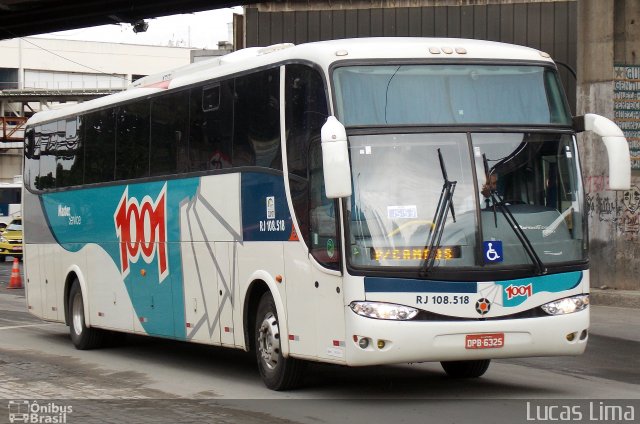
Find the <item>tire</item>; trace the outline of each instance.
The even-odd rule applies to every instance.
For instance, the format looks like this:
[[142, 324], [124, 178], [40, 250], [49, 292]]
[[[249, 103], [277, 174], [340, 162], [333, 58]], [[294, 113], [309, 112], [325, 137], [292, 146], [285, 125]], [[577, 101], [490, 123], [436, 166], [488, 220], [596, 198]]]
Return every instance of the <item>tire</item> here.
[[278, 391], [292, 389], [299, 386], [302, 381], [305, 363], [300, 360], [292, 358], [284, 358], [280, 348], [280, 335], [277, 312], [273, 298], [269, 291], [262, 296], [257, 309], [255, 328], [255, 350], [259, 371], [265, 385], [270, 389]]
[[485, 360], [453, 361], [444, 361], [440, 363], [448, 376], [454, 378], [477, 378], [483, 375], [489, 367], [491, 359]]
[[72, 342], [77, 350], [87, 350], [96, 348], [101, 346], [104, 340], [104, 331], [94, 328], [86, 327], [85, 323], [84, 308], [84, 303], [79, 282], [75, 280], [72, 285], [69, 295], [68, 304], [70, 335]]

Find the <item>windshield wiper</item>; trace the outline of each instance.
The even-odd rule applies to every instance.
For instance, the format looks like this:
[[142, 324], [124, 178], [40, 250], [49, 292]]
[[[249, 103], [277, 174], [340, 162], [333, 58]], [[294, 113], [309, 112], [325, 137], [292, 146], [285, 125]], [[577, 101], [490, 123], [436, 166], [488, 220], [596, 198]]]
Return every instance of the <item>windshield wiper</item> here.
[[496, 205], [499, 208], [505, 219], [516, 235], [528, 256], [529, 256], [535, 267], [538, 275], [542, 275], [547, 273], [547, 269], [533, 247], [533, 246], [513, 215], [508, 206], [501, 197], [497, 194], [497, 188], [492, 188], [489, 183], [490, 172], [489, 171], [488, 162], [484, 153], [483, 155], [483, 159], [487, 184], [489, 188], [490, 197], [493, 204], [494, 218], [497, 227]]
[[428, 240], [426, 247], [427, 251], [427, 257], [422, 271], [420, 276], [426, 276], [433, 266], [435, 262], [443, 233], [448, 213], [450, 210], [453, 221], [456, 221], [452, 199], [457, 181], [451, 181], [449, 180], [441, 150], [438, 147], [438, 157], [444, 182], [438, 203], [433, 218]]

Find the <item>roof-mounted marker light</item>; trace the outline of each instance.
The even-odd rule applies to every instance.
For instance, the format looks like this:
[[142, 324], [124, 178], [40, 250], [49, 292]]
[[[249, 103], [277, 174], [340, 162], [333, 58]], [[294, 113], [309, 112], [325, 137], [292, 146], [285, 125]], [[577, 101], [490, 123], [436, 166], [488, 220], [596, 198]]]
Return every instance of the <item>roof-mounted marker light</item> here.
[[460, 47], [456, 47], [455, 51], [457, 52], [455, 53], [462, 54], [467, 54], [467, 50], [464, 48]]
[[445, 54], [451, 54], [453, 53], [453, 49], [449, 47], [443, 47], [442, 50]]
[[430, 53], [433, 54], [440, 54], [441, 52], [439, 48], [435, 47], [430, 47], [429, 50]]
[[549, 58], [551, 57], [548, 53], [540, 51], [539, 52], [540, 56], [544, 58]]
[[335, 55], [338, 56], [346, 56], [348, 55], [348, 51], [346, 50], [339, 50], [335, 52]]
[[294, 43], [278, 43], [280, 44], [276, 44], [259, 49], [257, 53], [258, 55], [262, 55], [285, 49], [292, 47], [294, 47]]

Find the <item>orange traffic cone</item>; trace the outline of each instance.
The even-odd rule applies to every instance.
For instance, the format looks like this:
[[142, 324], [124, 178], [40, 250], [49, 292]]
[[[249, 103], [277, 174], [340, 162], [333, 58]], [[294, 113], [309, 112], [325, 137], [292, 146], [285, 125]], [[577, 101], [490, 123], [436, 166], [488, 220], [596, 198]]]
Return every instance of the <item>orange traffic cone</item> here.
[[14, 258], [14, 261], [12, 270], [9, 284], [7, 288], [10, 289], [22, 289], [23, 287], [22, 281], [20, 275], [19, 262], [18, 258]]

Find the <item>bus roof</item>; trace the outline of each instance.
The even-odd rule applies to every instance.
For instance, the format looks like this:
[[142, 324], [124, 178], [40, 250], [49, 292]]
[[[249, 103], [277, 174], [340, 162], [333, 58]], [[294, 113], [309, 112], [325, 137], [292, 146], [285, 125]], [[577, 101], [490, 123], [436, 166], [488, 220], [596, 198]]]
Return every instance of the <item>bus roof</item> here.
[[314, 62], [326, 70], [335, 62], [345, 60], [369, 60], [392, 59], [408, 60], [431, 59], [455, 62], [471, 60], [522, 61], [553, 62], [548, 54], [532, 48], [510, 44], [488, 41], [468, 39], [441, 38], [381, 37], [379, 38], [362, 38], [322, 41], [297, 45], [287, 43], [264, 47], [255, 47], [244, 49], [222, 56], [143, 78], [135, 82], [125, 91], [67, 107], [38, 113], [27, 122], [29, 126], [51, 120], [55, 120], [161, 92], [167, 89], [177, 88], [277, 63], [294, 60]]

